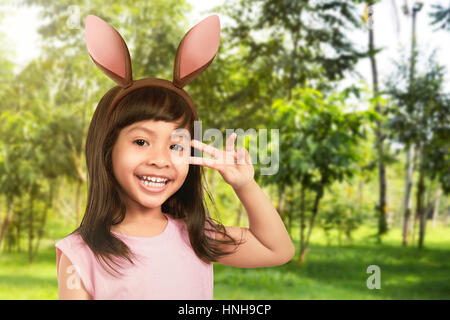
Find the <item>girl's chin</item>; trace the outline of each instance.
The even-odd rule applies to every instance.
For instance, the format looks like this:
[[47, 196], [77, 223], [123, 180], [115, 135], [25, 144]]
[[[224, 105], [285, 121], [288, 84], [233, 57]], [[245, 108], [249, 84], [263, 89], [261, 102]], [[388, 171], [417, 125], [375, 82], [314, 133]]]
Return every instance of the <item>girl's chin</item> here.
[[140, 206], [146, 209], [154, 209], [159, 208], [163, 205], [164, 201], [158, 201], [153, 202], [145, 201], [145, 199], [142, 199], [144, 200], [137, 202], [141, 205]]

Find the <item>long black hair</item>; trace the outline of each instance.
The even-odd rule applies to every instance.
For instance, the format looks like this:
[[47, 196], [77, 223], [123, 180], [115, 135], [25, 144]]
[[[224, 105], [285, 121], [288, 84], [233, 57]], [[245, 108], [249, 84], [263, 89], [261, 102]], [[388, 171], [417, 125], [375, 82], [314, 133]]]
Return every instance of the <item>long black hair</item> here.
[[[115, 273], [120, 273], [112, 265], [121, 266], [115, 257], [133, 263], [134, 254], [125, 243], [113, 235], [110, 231], [111, 226], [122, 222], [125, 217], [126, 212], [124, 191], [119, 184], [114, 176], [112, 168], [112, 150], [121, 130], [134, 123], [145, 120], [165, 121], [170, 122], [180, 121], [182, 127], [189, 128], [192, 137], [195, 116], [185, 100], [172, 91], [161, 87], [146, 87], [135, 90], [126, 96], [111, 110], [110, 117], [106, 117], [114, 96], [118, 93], [121, 87], [117, 86], [107, 92], [98, 104], [91, 121], [86, 140], [86, 159], [88, 174], [88, 197], [85, 212], [79, 227], [71, 233], [78, 233], [90, 248], [99, 262], [105, 262]], [[214, 204], [213, 198], [207, 190], [203, 167], [198, 165], [190, 165], [187, 176], [182, 186], [162, 204], [162, 211], [176, 219], [182, 219], [186, 224], [191, 245], [198, 257], [206, 263], [216, 261], [218, 257], [232, 253], [219, 248], [218, 243], [237, 245], [236, 241], [227, 234], [223, 225], [211, 217], [207, 209], [204, 194], [207, 194], [212, 204]], [[219, 232], [231, 240], [219, 240], [208, 237], [204, 230]], [[190, 154], [193, 155], [193, 147]]]

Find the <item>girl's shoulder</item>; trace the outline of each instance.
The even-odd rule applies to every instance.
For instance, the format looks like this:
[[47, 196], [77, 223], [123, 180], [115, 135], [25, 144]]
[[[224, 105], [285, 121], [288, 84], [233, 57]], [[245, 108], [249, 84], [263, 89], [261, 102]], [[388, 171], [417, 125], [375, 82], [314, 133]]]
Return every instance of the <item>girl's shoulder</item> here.
[[93, 253], [78, 233], [72, 233], [55, 243], [56, 251], [56, 255], [57, 277], [60, 273], [60, 263], [62, 254], [64, 254], [70, 262], [70, 269], [64, 271], [72, 274], [75, 269], [88, 292], [92, 298], [94, 293], [93, 286], [93, 280], [92, 276], [95, 263], [95, 259]]
[[86, 267], [93, 264], [95, 257], [92, 251], [82, 238], [79, 233], [72, 233], [67, 236], [61, 239], [55, 243], [56, 251], [57, 262], [57, 266], [59, 265], [59, 261], [62, 253], [66, 255], [73, 264], [84, 265], [82, 266]]
[[58, 246], [62, 246], [72, 248], [85, 248], [88, 246], [87, 245], [82, 238], [80, 234], [76, 232], [77, 233], [72, 233], [63, 238], [56, 242], [55, 246], [58, 247]]

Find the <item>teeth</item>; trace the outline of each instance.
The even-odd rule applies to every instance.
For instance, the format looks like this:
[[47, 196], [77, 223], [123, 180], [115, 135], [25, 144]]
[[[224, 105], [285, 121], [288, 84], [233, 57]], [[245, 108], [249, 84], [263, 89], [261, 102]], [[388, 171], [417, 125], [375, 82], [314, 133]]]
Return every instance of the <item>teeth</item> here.
[[139, 178], [143, 184], [147, 186], [158, 187], [162, 187], [167, 183], [168, 179], [155, 177], [143, 176]]
[[144, 176], [142, 176], [141, 179], [144, 180], [155, 182], [163, 182], [164, 184], [166, 183], [168, 179], [156, 177]]
[[144, 182], [141, 182], [147, 186], [160, 187], [162, 187], [166, 184], [164, 183], [158, 183], [145, 181], [141, 180], [142, 181]]

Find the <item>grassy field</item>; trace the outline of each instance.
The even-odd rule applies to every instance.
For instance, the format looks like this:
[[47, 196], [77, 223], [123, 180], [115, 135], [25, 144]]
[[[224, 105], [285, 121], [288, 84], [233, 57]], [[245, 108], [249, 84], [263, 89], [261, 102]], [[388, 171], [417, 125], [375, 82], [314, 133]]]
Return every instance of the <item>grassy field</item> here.
[[[401, 248], [400, 243], [400, 230], [396, 229], [390, 231], [379, 246], [369, 236], [376, 230], [364, 227], [355, 232], [353, 242], [349, 244], [344, 242], [340, 245], [334, 240], [328, 245], [320, 230], [313, 232], [312, 243], [303, 266], [298, 263], [298, 230], [293, 229], [293, 239], [297, 249], [297, 253], [294, 259], [286, 265], [269, 268], [243, 269], [214, 264], [214, 299], [392, 299], [450, 299], [450, 227], [432, 229], [429, 225], [426, 236], [425, 247], [421, 252], [415, 247]], [[28, 265], [26, 253], [4, 253], [0, 255], [0, 299], [57, 299], [56, 260], [54, 243], [70, 231], [53, 225], [47, 239], [43, 241], [39, 255], [35, 263]], [[367, 278], [371, 275], [366, 272], [368, 265], [379, 265], [381, 272], [381, 289], [368, 289], [366, 285]]]

